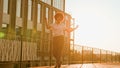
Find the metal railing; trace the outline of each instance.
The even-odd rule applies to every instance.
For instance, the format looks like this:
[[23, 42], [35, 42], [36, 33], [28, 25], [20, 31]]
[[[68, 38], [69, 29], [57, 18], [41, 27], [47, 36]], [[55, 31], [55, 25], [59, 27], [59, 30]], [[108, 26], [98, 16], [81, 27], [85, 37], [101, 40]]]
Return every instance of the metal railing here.
[[96, 48], [88, 47], [86, 46], [74, 45], [74, 49], [75, 47], [74, 52], [72, 48], [71, 53], [71, 63], [120, 63], [120, 53], [107, 50]]
[[[38, 66], [51, 66], [55, 64], [55, 60], [53, 56], [52, 55], [51, 50], [52, 46], [51, 43], [51, 39], [47, 38], [45, 39], [41, 39], [37, 37], [28, 37], [20, 35], [7, 35], [6, 33], [5, 37], [1, 38], [0, 41], [0, 66], [5, 66], [10, 65], [11, 67], [9, 68], [22, 68]], [[63, 59], [63, 64], [75, 64], [92, 63], [120, 63], [120, 53], [110, 51], [96, 48], [88, 47], [86, 46], [74, 45], [74, 50], [71, 45], [69, 48], [69, 45], [65, 45], [62, 59]]]

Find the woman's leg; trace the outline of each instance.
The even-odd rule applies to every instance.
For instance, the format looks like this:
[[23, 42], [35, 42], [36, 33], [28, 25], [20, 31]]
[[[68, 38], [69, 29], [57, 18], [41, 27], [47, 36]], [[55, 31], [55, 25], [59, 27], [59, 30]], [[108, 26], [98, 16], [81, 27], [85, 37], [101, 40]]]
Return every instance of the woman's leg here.
[[64, 37], [63, 36], [59, 36], [54, 38], [53, 39], [53, 56], [55, 57], [56, 61], [56, 62], [60, 68], [61, 63], [62, 51], [64, 44]]

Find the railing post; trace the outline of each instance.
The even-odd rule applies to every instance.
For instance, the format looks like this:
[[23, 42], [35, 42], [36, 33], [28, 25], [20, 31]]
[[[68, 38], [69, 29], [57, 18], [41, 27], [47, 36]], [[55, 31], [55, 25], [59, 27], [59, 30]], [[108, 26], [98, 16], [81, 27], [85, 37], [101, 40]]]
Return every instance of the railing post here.
[[101, 62], [101, 48], [100, 50], [100, 64]]
[[92, 64], [93, 62], [93, 47], [92, 49]]
[[[52, 64], [52, 48], [53, 42], [52, 41], [54, 40], [50, 39], [50, 67]], [[50, 36], [51, 39], [52, 37], [52, 31], [49, 33], [51, 33]]]
[[105, 61], [107, 64], [107, 50], [106, 53], [106, 61]]
[[23, 40], [22, 35], [21, 33], [20, 38], [21, 43], [20, 48], [21, 48], [20, 51], [20, 68], [22, 68], [22, 51], [23, 45], [22, 47], [23, 42], [22, 38]]
[[119, 54], [119, 64], [120, 62], [120, 52]]
[[82, 46], [82, 65], [83, 63], [83, 50], [84, 46]]

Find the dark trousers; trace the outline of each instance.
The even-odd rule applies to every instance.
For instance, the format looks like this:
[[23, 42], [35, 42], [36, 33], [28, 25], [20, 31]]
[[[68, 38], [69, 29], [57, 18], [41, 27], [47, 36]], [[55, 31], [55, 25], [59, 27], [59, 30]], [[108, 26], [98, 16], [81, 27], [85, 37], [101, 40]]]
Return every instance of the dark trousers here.
[[54, 58], [55, 57], [57, 63], [59, 63], [61, 60], [63, 47], [64, 45], [64, 36], [62, 34], [61, 36], [57, 36], [53, 37], [53, 52], [52, 50], [53, 54]]

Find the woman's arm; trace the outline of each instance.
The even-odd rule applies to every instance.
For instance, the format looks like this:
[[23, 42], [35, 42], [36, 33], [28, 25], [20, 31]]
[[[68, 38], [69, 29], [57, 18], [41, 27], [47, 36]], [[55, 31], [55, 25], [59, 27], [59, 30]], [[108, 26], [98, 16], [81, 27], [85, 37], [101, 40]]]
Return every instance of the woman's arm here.
[[75, 28], [66, 28], [65, 31], [70, 32], [71, 32], [78, 28], [78, 24]]
[[47, 18], [45, 18], [44, 22], [45, 20], [45, 24], [47, 29], [51, 29], [52, 28], [48, 23]]
[[[78, 28], [78, 24], [75, 28], [66, 28], [65, 31], [70, 32], [71, 32]], [[67, 20], [69, 19], [65, 19], [65, 22], [68, 27], [70, 24], [71, 23]]]

